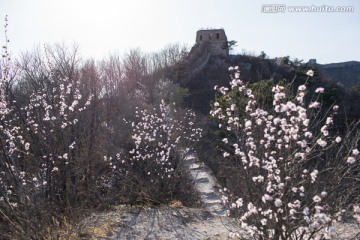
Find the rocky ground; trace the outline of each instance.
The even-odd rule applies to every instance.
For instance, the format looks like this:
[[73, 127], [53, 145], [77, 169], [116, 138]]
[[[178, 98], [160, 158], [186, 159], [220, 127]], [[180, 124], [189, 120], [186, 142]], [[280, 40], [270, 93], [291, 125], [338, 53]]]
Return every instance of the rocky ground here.
[[236, 229], [236, 225], [234, 221], [226, 217], [215, 216], [206, 210], [202, 209], [195, 209], [171, 207], [151, 208], [146, 209], [138, 207], [134, 207], [130, 210], [127, 206], [123, 206], [114, 211], [98, 214], [94, 214], [83, 221], [78, 230], [80, 239], [155, 239], [220, 239], [228, 239], [230, 233]]
[[[164, 206], [157, 208], [132, 207], [123, 205], [116, 207], [111, 211], [94, 214], [83, 220], [76, 228], [76, 236], [67, 239], [86, 239], [136, 240], [140, 239], [153, 240], [157, 239], [164, 240], [177, 239], [200, 240], [213, 240], [240, 239], [249, 240], [253, 239], [238, 228], [235, 220], [228, 217], [220, 216], [215, 216], [205, 209], [199, 209], [180, 207], [175, 202], [173, 206]], [[336, 226], [339, 235], [332, 239], [343, 240], [360, 240], [360, 229], [358, 225], [347, 223]]]

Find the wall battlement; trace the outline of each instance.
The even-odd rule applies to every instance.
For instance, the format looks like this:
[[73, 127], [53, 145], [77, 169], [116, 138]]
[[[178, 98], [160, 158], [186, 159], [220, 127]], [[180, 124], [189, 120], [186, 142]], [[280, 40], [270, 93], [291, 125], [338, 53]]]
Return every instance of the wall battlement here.
[[187, 67], [188, 65], [186, 76], [183, 81], [186, 82], [194, 75], [201, 71], [206, 65], [212, 56], [228, 57], [229, 53], [228, 49], [223, 47], [227, 45], [227, 38], [224, 29], [212, 29], [210, 30], [201, 30], [197, 31], [196, 36], [196, 43], [191, 49], [187, 57], [186, 61]]
[[208, 30], [198, 30], [196, 34], [196, 44], [202, 44], [204, 43], [209, 44], [209, 51], [211, 55], [215, 55], [228, 56], [228, 49], [223, 47], [227, 45], [227, 37], [224, 30], [222, 29], [210, 29]]

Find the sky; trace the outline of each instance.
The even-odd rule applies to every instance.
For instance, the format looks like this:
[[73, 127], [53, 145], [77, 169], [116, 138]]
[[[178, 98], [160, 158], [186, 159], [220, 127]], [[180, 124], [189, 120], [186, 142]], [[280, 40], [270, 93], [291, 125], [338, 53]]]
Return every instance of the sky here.
[[[157, 52], [169, 44], [175, 43], [184, 44], [191, 48], [195, 42], [196, 31], [205, 28], [224, 28], [228, 39], [237, 41], [237, 46], [232, 53], [251, 53], [257, 55], [262, 51], [272, 58], [290, 55], [291, 58], [303, 59], [306, 63], [310, 58], [316, 58], [318, 63], [331, 63], [349, 61], [360, 61], [360, 1], [355, 0], [252, 0], [103, 0], [0, 0], [0, 21], [5, 22], [4, 18], [8, 14], [8, 36], [10, 40], [9, 49], [14, 56], [18, 56], [22, 52], [29, 51], [44, 44], [64, 43], [68, 45], [78, 44], [82, 58], [92, 58], [99, 60], [113, 53], [126, 54], [130, 49], [139, 48], [144, 52]], [[354, 12], [290, 12], [291, 6], [327, 6], [332, 7], [353, 6]], [[268, 13], [278, 7], [285, 5], [284, 12]], [[0, 33], [0, 45], [5, 42], [4, 34]]]

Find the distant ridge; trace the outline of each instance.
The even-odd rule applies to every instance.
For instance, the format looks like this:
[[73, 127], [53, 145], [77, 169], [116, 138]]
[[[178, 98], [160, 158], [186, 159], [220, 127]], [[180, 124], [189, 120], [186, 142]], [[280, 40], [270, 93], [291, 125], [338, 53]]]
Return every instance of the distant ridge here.
[[324, 68], [330, 68], [345, 67], [357, 65], [360, 65], [360, 62], [356, 61], [349, 61], [345, 62], [336, 63], [322, 64], [318, 64]]
[[321, 72], [323, 73], [323, 75], [330, 79], [339, 85], [340, 85], [347, 88], [351, 88], [355, 86], [360, 84], [360, 62], [356, 61], [350, 61], [346, 62], [335, 63], [325, 64], [316, 64]]

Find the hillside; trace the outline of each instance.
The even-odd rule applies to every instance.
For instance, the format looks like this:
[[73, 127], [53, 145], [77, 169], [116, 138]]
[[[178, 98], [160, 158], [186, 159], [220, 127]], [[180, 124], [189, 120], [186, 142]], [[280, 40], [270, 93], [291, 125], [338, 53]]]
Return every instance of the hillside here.
[[345, 87], [350, 88], [360, 84], [360, 62], [354, 61], [350, 61], [348, 62], [335, 63], [327, 64], [317, 64], [318, 67], [324, 76], [335, 82], [335, 83]]
[[351, 62], [332, 64], [310, 66], [307, 64], [293, 65], [292, 63], [280, 64], [275, 61], [277, 60], [245, 55], [231, 55], [227, 57], [221, 56], [209, 56], [206, 47], [194, 46], [187, 59], [184, 76], [178, 80], [181, 86], [188, 89], [190, 94], [185, 99], [187, 106], [203, 114], [208, 114], [210, 110], [210, 103], [214, 98], [215, 95], [214, 86], [229, 86], [229, 75], [227, 69], [231, 66], [239, 66], [241, 73], [241, 79], [248, 83], [255, 83], [264, 80], [272, 79], [274, 83], [284, 80], [290, 83], [296, 76], [295, 86], [299, 85], [306, 80], [306, 71], [310, 69], [315, 69], [315, 76], [309, 84], [310, 89], [314, 90], [318, 87], [324, 87], [326, 90], [324, 97], [325, 104], [330, 105], [336, 102], [342, 107], [341, 122], [347, 121], [350, 122], [359, 118], [360, 112], [357, 106], [360, 104], [359, 92], [349, 89], [360, 81], [360, 62]]

